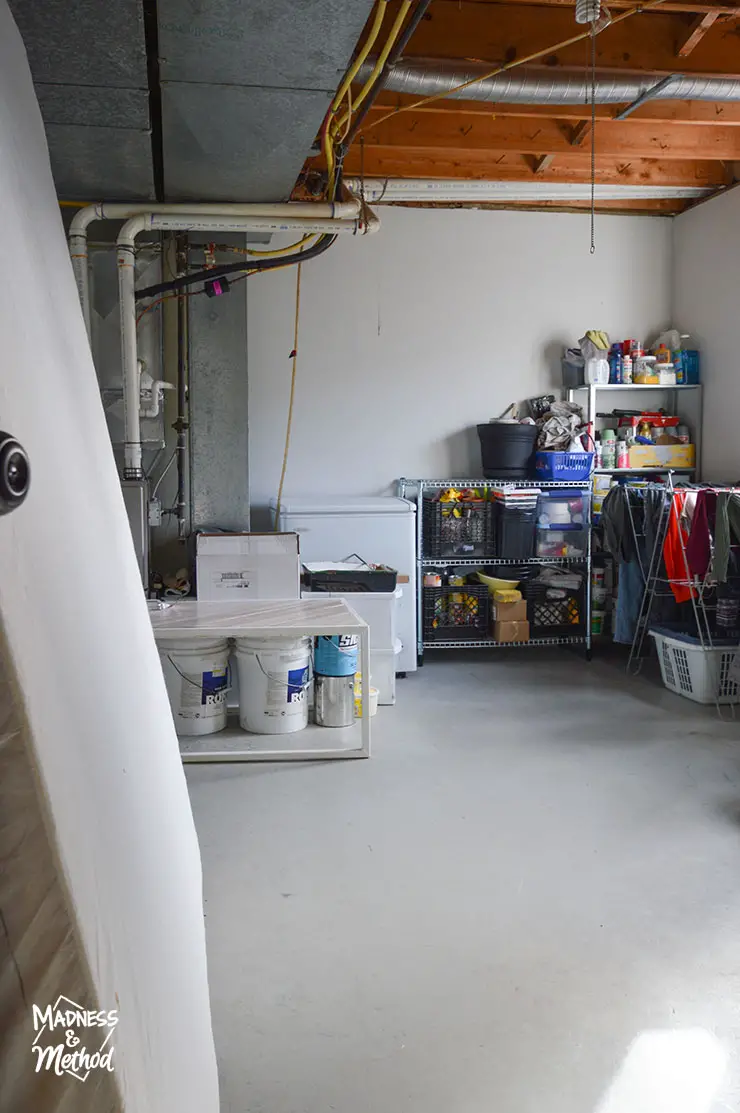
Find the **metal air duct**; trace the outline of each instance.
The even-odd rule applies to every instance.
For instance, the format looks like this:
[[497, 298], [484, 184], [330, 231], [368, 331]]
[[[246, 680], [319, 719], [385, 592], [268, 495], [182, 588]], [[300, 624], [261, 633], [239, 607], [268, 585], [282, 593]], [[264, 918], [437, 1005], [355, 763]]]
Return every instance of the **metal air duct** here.
[[[391, 92], [421, 96], [449, 95], [450, 99], [470, 100], [497, 103], [545, 105], [583, 105], [589, 103], [591, 96], [591, 80], [586, 73], [559, 73], [557, 77], [543, 70], [516, 70], [480, 81], [456, 93], [449, 93], [454, 88], [487, 72], [490, 67], [469, 64], [464, 66], [441, 63], [432, 68], [428, 65], [404, 60], [390, 71], [384, 83], [384, 89]], [[740, 101], [740, 80], [677, 76], [666, 88], [654, 89], [664, 75], [645, 74], [640, 76], [602, 77], [597, 80], [595, 94], [597, 104], [618, 104], [631, 102], [649, 91], [653, 91], [650, 99], [663, 100]], [[365, 80], [373, 69], [370, 59], [358, 73], [357, 82]]]

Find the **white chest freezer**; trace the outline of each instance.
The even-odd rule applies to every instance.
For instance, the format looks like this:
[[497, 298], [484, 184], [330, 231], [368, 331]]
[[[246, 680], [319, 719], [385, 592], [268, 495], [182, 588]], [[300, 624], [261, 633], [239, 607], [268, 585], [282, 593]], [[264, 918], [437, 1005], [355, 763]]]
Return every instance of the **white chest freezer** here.
[[[403, 588], [397, 616], [398, 632], [402, 645], [398, 666], [400, 672], [415, 671], [417, 666], [416, 587], [416, 507], [411, 501], [396, 497], [305, 496], [285, 499], [281, 507], [278, 527], [281, 531], [296, 532], [300, 535], [300, 555], [302, 561], [341, 561], [354, 554], [371, 563], [383, 563], [397, 569]], [[275, 510], [275, 500], [270, 505]]]

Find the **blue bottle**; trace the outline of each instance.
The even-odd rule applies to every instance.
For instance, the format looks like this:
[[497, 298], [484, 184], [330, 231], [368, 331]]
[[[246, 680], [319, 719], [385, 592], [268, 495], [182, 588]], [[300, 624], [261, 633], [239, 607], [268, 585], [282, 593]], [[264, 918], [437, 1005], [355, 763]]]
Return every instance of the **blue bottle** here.
[[609, 356], [609, 366], [610, 370], [609, 379], [610, 384], [619, 385], [622, 383], [622, 352], [620, 344], [616, 343], [612, 345]]

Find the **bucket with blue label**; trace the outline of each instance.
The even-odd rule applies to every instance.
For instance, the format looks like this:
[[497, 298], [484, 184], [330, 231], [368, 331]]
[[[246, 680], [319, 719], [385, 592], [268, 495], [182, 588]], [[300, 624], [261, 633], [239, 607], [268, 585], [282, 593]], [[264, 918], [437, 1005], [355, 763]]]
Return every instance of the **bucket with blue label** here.
[[357, 670], [358, 648], [358, 635], [323, 635], [316, 638], [314, 650], [314, 670], [316, 674], [331, 677], [353, 676]]

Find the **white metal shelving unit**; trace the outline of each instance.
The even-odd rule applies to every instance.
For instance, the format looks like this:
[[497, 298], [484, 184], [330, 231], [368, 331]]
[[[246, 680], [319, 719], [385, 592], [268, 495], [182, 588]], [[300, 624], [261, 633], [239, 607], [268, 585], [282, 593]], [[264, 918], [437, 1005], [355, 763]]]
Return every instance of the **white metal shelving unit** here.
[[602, 385], [586, 385], [568, 389], [568, 402], [582, 404], [578, 396], [588, 392], [587, 409], [587, 421], [590, 433], [594, 435], [595, 430], [598, 394], [605, 392], [619, 396], [623, 394], [634, 394], [639, 396], [646, 392], [671, 395], [671, 406], [678, 408], [679, 396], [687, 401], [694, 400], [694, 413], [690, 416], [693, 423], [696, 451], [696, 461], [694, 466], [689, 468], [661, 467], [596, 469], [596, 474], [613, 474], [617, 475], [636, 474], [645, 475], [666, 474], [670, 472], [698, 477], [701, 472], [701, 451], [703, 404], [702, 384], [679, 384], [670, 386], [655, 384], [646, 385], [634, 384], [606, 384]]
[[[417, 505], [417, 651], [420, 664], [426, 649], [495, 648], [518, 648], [538, 647], [581, 644], [585, 647], [587, 658], [591, 657], [591, 629], [590, 618], [591, 596], [591, 535], [590, 520], [591, 480], [563, 481], [460, 479], [426, 480], [401, 478], [398, 482], [398, 490], [401, 497], [414, 498], [409, 489], [414, 489]], [[497, 642], [491, 638], [424, 641], [423, 578], [424, 569], [451, 567], [476, 569], [486, 565], [509, 566], [533, 565], [538, 566], [551, 565], [565, 567], [574, 565], [582, 567], [585, 580], [585, 609], [586, 615], [583, 634], [533, 638], [526, 642]], [[545, 489], [577, 489], [583, 492], [586, 520], [583, 528], [586, 538], [586, 551], [583, 557], [534, 557], [522, 559], [500, 558], [493, 554], [487, 554], [474, 558], [451, 556], [436, 558], [425, 557], [423, 543], [424, 493], [449, 487], [487, 489], [508, 484], [512, 486]]]
[[[155, 637], [183, 636], [187, 638], [240, 637], [297, 637], [340, 634], [358, 635], [360, 645], [360, 668], [363, 698], [363, 712], [369, 708], [370, 675], [368, 626], [343, 599], [331, 595], [311, 599], [225, 603], [200, 602], [186, 599], [151, 614]], [[183, 763], [216, 763], [270, 761], [296, 761], [365, 758], [370, 757], [370, 714], [363, 714], [355, 725], [347, 728], [328, 728], [309, 723], [305, 730], [285, 735], [255, 735], [231, 724], [223, 731], [203, 736], [179, 736], [181, 756]], [[341, 745], [328, 747], [330, 741]]]

